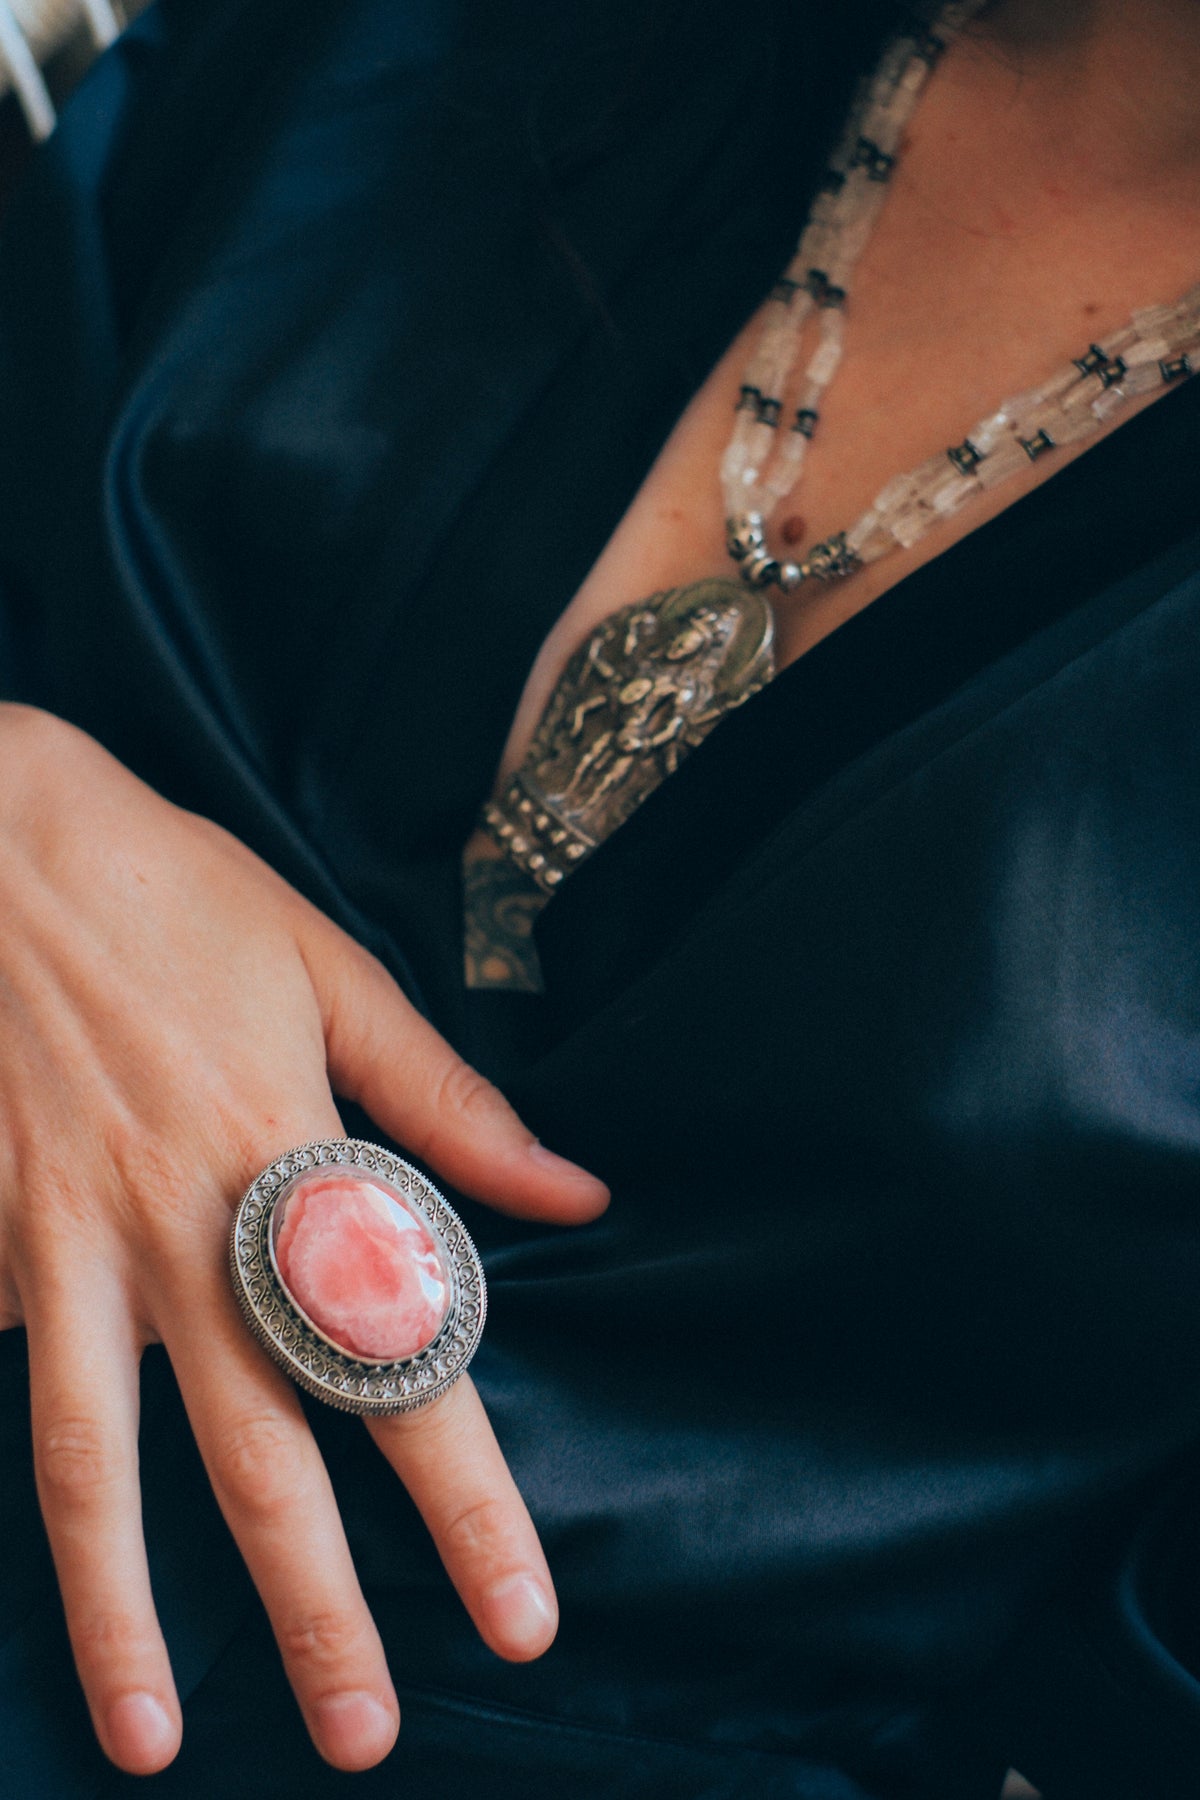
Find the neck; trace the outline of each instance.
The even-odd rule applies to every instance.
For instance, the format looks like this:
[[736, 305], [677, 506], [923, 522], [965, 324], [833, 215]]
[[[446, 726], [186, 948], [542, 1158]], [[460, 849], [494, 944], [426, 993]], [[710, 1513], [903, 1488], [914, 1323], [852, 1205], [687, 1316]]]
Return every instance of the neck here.
[[993, 58], [997, 80], [1008, 80], [1013, 110], [1028, 121], [1033, 148], [1054, 159], [1065, 182], [1098, 188], [1136, 184], [1185, 193], [1193, 203], [1200, 169], [1200, 0], [995, 0], [968, 35], [969, 55]]

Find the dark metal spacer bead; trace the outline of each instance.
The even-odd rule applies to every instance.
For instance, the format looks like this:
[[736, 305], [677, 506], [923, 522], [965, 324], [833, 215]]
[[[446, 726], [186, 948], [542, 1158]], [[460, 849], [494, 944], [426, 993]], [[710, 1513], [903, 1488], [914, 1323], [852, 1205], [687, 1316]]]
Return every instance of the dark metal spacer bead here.
[[1184, 354], [1175, 359], [1160, 360], [1159, 366], [1163, 381], [1168, 383], [1184, 379], [1192, 374], [1192, 365], [1188, 356]]
[[749, 385], [742, 385], [739, 391], [739, 398], [735, 408], [737, 412], [757, 412], [762, 398], [761, 392], [757, 387]]
[[801, 285], [798, 281], [785, 276], [777, 279], [770, 291], [769, 299], [779, 302], [785, 306], [789, 304]]
[[946, 46], [945, 41], [929, 30], [918, 26], [912, 30], [914, 54], [922, 60], [932, 69], [944, 54]]
[[859, 137], [852, 159], [852, 167], [865, 167], [869, 179], [876, 182], [887, 182], [895, 165], [896, 158], [882, 150], [878, 144], [865, 137]]
[[963, 476], [971, 476], [982, 460], [982, 455], [968, 438], [959, 445], [949, 448], [947, 454], [950, 461]]
[[1105, 389], [1114, 385], [1126, 374], [1126, 365], [1120, 357], [1110, 358], [1102, 347], [1093, 343], [1084, 357], [1073, 359], [1074, 364], [1083, 376], [1097, 375]]
[[821, 303], [830, 286], [827, 274], [823, 269], [811, 268], [807, 272], [804, 284], [808, 292], [817, 302]]
[[827, 283], [820, 299], [820, 306], [826, 309], [839, 308], [844, 305], [846, 298], [846, 291], [843, 287]]
[[782, 402], [779, 398], [765, 397], [760, 397], [757, 408], [757, 417], [759, 422], [773, 428], [778, 426], [782, 408]]
[[758, 588], [770, 586], [777, 580], [780, 570], [779, 562], [764, 548], [753, 552], [742, 560], [740, 564], [741, 577], [748, 586]]
[[818, 411], [811, 408], [799, 408], [796, 412], [792, 429], [810, 440], [814, 435], [819, 417]]
[[1029, 439], [1018, 438], [1019, 444], [1031, 461], [1036, 461], [1038, 457], [1055, 447], [1055, 442], [1045, 429], [1041, 429]]

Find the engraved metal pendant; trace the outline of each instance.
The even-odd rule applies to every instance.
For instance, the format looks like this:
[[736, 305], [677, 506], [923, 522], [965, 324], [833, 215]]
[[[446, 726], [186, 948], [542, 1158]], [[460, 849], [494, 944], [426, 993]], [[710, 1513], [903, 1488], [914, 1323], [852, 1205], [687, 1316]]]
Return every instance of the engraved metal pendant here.
[[764, 596], [735, 580], [711, 579], [649, 597], [606, 618], [569, 661], [550, 698], [524, 762], [483, 816], [484, 827], [510, 858], [548, 894], [629, 817], [724, 716], [765, 685], [773, 673], [773, 613]]

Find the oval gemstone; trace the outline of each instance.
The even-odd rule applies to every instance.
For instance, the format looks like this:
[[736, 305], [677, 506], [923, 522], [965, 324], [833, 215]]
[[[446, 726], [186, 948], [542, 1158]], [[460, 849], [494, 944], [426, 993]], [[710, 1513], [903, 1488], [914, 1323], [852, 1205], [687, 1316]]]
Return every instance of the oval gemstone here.
[[432, 1342], [445, 1321], [451, 1300], [451, 1281], [444, 1254], [430, 1226], [389, 1183], [377, 1176], [345, 1168], [322, 1168], [300, 1175], [278, 1200], [271, 1222], [273, 1259], [287, 1294], [308, 1318], [337, 1348], [361, 1360], [388, 1361], [410, 1357]]

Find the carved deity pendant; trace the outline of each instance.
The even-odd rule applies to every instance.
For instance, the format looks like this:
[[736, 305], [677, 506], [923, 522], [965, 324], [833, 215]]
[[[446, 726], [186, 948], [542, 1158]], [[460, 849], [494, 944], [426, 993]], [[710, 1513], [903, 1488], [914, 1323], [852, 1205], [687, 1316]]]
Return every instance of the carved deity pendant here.
[[762, 594], [735, 580], [710, 579], [654, 595], [605, 618], [569, 661], [552, 694], [523, 763], [483, 814], [483, 826], [509, 859], [547, 896], [637, 809], [728, 712], [744, 703], [773, 676], [774, 615]]

